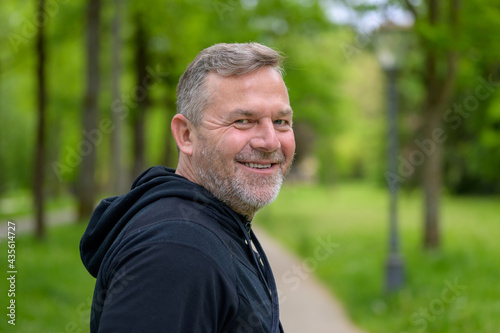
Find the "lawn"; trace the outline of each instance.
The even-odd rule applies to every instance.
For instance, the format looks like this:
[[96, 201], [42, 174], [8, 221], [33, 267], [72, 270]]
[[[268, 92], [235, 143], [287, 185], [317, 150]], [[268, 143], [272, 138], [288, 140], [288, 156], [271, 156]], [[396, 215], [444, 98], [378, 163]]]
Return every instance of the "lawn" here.
[[399, 220], [402, 251], [406, 268], [406, 282], [402, 290], [389, 294], [384, 291], [385, 263], [388, 246], [388, 199], [385, 190], [361, 184], [348, 184], [332, 188], [301, 186], [286, 186], [275, 203], [261, 211], [255, 221], [262, 225], [277, 239], [301, 257], [314, 258], [322, 239], [338, 243], [338, 247], [326, 259], [321, 255], [314, 272], [342, 302], [354, 322], [371, 333], [435, 332], [439, 333], [482, 332], [496, 332], [500, 326], [500, 291], [497, 280], [499, 276], [498, 261], [500, 229], [500, 198], [444, 198], [442, 210], [442, 226], [443, 242], [441, 251], [429, 253], [422, 250], [421, 242], [422, 230], [422, 203], [420, 193], [402, 193], [399, 202]]
[[[400, 194], [400, 212], [401, 242], [406, 268], [406, 285], [399, 291], [389, 295], [384, 292], [384, 268], [387, 251], [387, 219], [388, 202], [386, 191], [364, 184], [346, 184], [332, 188], [292, 185], [285, 186], [276, 202], [262, 210], [255, 219], [255, 223], [264, 227], [278, 240], [300, 256], [316, 259], [314, 272], [343, 303], [354, 322], [371, 333], [397, 333], [430, 332], [443, 333], [496, 332], [500, 324], [500, 289], [497, 282], [500, 227], [500, 198], [445, 198], [443, 204], [443, 244], [441, 252], [427, 253], [421, 250], [422, 199], [418, 193]], [[85, 226], [80, 223], [50, 228], [46, 242], [40, 243], [28, 235], [18, 235], [16, 239], [16, 328], [9, 326], [5, 314], [0, 322], [0, 332], [88, 332], [88, 319], [94, 281], [80, 262], [78, 243]], [[325, 257], [323, 253], [319, 258], [317, 250], [327, 240], [339, 245]], [[7, 281], [4, 277], [0, 281], [2, 308], [7, 308]], [[2, 239], [0, 250], [7, 262], [7, 243]]]
[[[15, 293], [16, 315], [15, 327], [6, 322], [11, 319], [5, 315], [9, 300], [7, 293], [7, 281], [5, 277], [0, 280], [0, 288], [2, 295], [2, 319], [0, 323], [0, 332], [72, 333], [89, 332], [89, 312], [95, 280], [87, 273], [80, 260], [78, 245], [85, 225], [74, 225], [55, 227], [48, 230], [47, 240], [42, 243], [35, 240], [32, 236], [20, 235], [16, 237], [16, 289]], [[3, 261], [7, 262], [7, 246], [6, 241], [2, 239], [0, 248], [4, 256]]]

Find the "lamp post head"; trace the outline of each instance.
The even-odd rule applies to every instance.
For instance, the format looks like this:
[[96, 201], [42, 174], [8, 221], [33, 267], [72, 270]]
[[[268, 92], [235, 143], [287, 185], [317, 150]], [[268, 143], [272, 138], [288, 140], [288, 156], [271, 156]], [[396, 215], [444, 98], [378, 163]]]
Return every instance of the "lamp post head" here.
[[382, 68], [386, 71], [396, 71], [401, 67], [405, 54], [408, 43], [407, 42], [408, 36], [407, 32], [410, 30], [411, 26], [407, 25], [405, 26], [396, 24], [391, 21], [388, 21], [380, 26], [377, 32], [375, 40], [375, 49], [378, 60]]

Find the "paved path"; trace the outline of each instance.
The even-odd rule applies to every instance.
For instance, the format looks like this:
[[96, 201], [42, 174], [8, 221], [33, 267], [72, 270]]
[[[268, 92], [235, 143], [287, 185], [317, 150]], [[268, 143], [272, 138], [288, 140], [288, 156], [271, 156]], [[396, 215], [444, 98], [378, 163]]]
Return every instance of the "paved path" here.
[[[292, 255], [267, 235], [262, 229], [257, 227], [255, 231], [266, 252], [274, 273], [280, 297], [280, 317], [286, 333], [366, 333], [357, 328], [350, 322], [338, 301], [333, 298], [324, 286], [319, 283], [312, 274], [303, 269], [297, 270], [301, 267], [305, 267], [303, 262]], [[71, 222], [76, 218], [73, 210], [63, 210], [47, 214], [47, 221], [50, 226]], [[34, 224], [30, 218], [11, 219], [16, 223], [16, 234], [33, 230]], [[0, 226], [0, 239], [5, 239], [7, 231], [7, 224], [2, 222]]]
[[[46, 223], [50, 226], [69, 223], [76, 220], [76, 214], [74, 209], [64, 209], [57, 211], [48, 213], [46, 216]], [[20, 233], [29, 232], [34, 230], [34, 217], [21, 217], [19, 218], [12, 218], [8, 220], [16, 223], [16, 235]], [[0, 226], [0, 240], [5, 238], [7, 234], [8, 230], [7, 225], [7, 221], [1, 221]]]
[[300, 260], [292, 255], [258, 228], [255, 232], [264, 249], [272, 267], [278, 289], [280, 300], [280, 318], [286, 333], [367, 333], [357, 328], [350, 322], [338, 301], [334, 299], [326, 288], [318, 282], [312, 274], [307, 274], [306, 265]]

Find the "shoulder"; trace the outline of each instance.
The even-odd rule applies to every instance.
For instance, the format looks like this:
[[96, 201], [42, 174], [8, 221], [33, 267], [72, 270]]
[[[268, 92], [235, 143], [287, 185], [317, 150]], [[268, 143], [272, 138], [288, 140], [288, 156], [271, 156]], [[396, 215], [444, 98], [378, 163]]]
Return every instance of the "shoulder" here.
[[233, 257], [231, 239], [218, 223], [203, 212], [204, 207], [197, 203], [175, 198], [168, 198], [159, 200], [146, 207], [130, 220], [128, 224], [107, 255], [108, 272], [114, 270], [109, 266], [114, 266], [126, 260], [130, 260], [130, 256], [142, 256], [141, 253], [155, 250], [150, 255], [163, 264], [166, 256], [181, 256], [189, 251], [191, 257], [197, 256], [205, 263], [221, 267], [226, 271], [230, 278], [234, 278]]
[[123, 237], [126, 242], [136, 238], [140, 241], [158, 241], [173, 242], [199, 249], [204, 252], [219, 254], [218, 249], [224, 250], [221, 253], [228, 253], [230, 241], [226, 230], [222, 228], [220, 222], [211, 215], [206, 213], [207, 209], [204, 205], [195, 201], [184, 200], [179, 198], [163, 198], [147, 206], [129, 221], [127, 229], [124, 230]]
[[[203, 253], [200, 249], [186, 244], [160, 240], [134, 247], [115, 260], [103, 295], [94, 296], [94, 307], [102, 308], [101, 328], [105, 331], [127, 331], [131, 332], [148, 331], [158, 331], [165, 327], [171, 327], [173, 332], [201, 332], [206, 328], [214, 332], [237, 313], [239, 302], [237, 289], [227, 270], [214, 260], [210, 253]], [[140, 327], [131, 327], [140, 323]], [[222, 299], [219, 295], [226, 295]]]

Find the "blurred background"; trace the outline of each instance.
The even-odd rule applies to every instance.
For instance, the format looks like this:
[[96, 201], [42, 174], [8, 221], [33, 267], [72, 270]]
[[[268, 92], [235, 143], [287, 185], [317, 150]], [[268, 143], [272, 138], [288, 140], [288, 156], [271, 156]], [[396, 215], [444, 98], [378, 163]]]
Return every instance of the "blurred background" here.
[[[176, 112], [175, 92], [179, 77], [201, 49], [220, 42], [260, 42], [285, 54], [286, 81], [294, 113], [297, 152], [293, 170], [276, 202], [259, 213], [256, 219], [273, 237], [302, 258], [313, 258], [326, 234], [340, 246], [310, 270], [338, 297], [355, 323], [370, 332], [495, 332], [500, 325], [500, 290], [496, 279], [500, 275], [496, 266], [500, 231], [500, 47], [496, 40], [500, 27], [500, 4], [489, 0], [147, 0], [139, 1], [62, 0], [3, 0], [0, 4], [0, 196], [2, 266], [7, 265], [8, 221], [16, 221], [16, 243], [17, 287], [17, 328], [24, 332], [86, 332], [94, 281], [79, 262], [78, 243], [93, 208], [101, 198], [127, 192], [134, 178], [149, 166], [160, 164], [175, 168], [178, 155], [170, 131], [170, 120]], [[5, 278], [0, 280], [3, 295], [9, 287]], [[13, 329], [3, 317], [0, 329]]]

